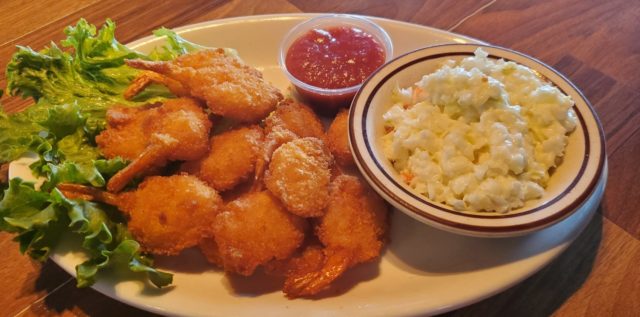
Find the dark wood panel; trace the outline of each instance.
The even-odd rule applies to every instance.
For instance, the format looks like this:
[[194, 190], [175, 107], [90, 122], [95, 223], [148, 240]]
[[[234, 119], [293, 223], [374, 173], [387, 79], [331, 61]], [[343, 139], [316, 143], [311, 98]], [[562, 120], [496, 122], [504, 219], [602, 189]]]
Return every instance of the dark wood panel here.
[[596, 0], [560, 0], [540, 1], [518, 0], [500, 0], [456, 28], [457, 32], [480, 38], [495, 44], [513, 48], [535, 56], [551, 64], [555, 64], [568, 53], [583, 61], [587, 61], [590, 66], [608, 75], [617, 81], [634, 89], [640, 88], [640, 72], [630, 65], [640, 65], [640, 27], [640, 2], [623, 0], [602, 1]]
[[640, 198], [640, 168], [638, 168], [638, 162], [640, 159], [640, 129], [627, 140], [626, 144], [610, 156], [609, 161], [609, 168], [610, 174], [607, 186], [607, 194], [604, 199], [605, 215], [637, 239], [640, 239], [640, 211], [638, 202]]
[[286, 0], [272, 0], [268, 1], [258, 0], [244, 0], [242, 1], [230, 1], [212, 10], [203, 13], [203, 15], [189, 22], [192, 23], [224, 18], [243, 16], [282, 13], [298, 13], [302, 11]]
[[[45, 1], [2, 0], [0, 10], [5, 16], [0, 22], [0, 67], [4, 68], [17, 43], [40, 48], [51, 40], [61, 40], [63, 28], [83, 17], [94, 23], [102, 23], [108, 16], [118, 23], [118, 39], [127, 42], [148, 34], [160, 25], [171, 27], [213, 19], [256, 14], [303, 12], [341, 12], [378, 16], [447, 29], [455, 26], [454, 31], [522, 51], [541, 59], [563, 72], [583, 90], [598, 112], [606, 132], [611, 176], [600, 213], [571, 247], [549, 266], [517, 286], [479, 303], [446, 315], [451, 316], [499, 316], [512, 315], [541, 316], [631, 316], [639, 312], [640, 284], [640, 220], [634, 202], [640, 198], [640, 170], [635, 166], [640, 154], [640, 108], [637, 102], [640, 92], [640, 40], [640, 1], [558, 0], [542, 1], [520, 0], [488, 0], [438, 1], [432, 0], [386, 1], [380, 0], [362, 1], [258, 0], [182, 1], [178, 0], [104, 1], [87, 0]], [[20, 254], [10, 235], [0, 233], [0, 247], [4, 251], [0, 263], [0, 292], [0, 315], [13, 315], [25, 309], [23, 316], [152, 316], [88, 289], [77, 289], [73, 280], [64, 284], [70, 276], [53, 263], [39, 264]], [[9, 110], [15, 110], [25, 103], [13, 101], [8, 103]], [[0, 85], [4, 85], [4, 74], [0, 74]]]
[[103, 295], [96, 291], [90, 288], [78, 289], [74, 283], [68, 283], [42, 301], [36, 303], [27, 309], [22, 316], [26, 317], [33, 316], [88, 316], [97, 317], [128, 316], [143, 317], [160, 316], [155, 314], [132, 307]]
[[18, 1], [0, 1], [0, 12], [2, 12], [2, 19], [0, 19], [0, 44], [15, 40], [32, 31], [34, 26], [38, 26], [46, 24], [62, 18], [94, 3], [98, 2], [98, 0], [80, 0], [67, 2], [55, 0], [41, 0], [36, 2], [28, 0], [22, 0]]
[[[502, 293], [481, 302], [444, 315], [448, 317], [477, 316], [588, 316], [634, 316], [640, 307], [637, 300], [640, 296], [640, 269], [636, 264], [640, 259], [640, 242], [633, 238], [597, 213], [586, 229], [568, 249], [550, 265], [520, 284]], [[619, 257], [621, 252], [625, 254], [624, 258]]]
[[[549, 63], [573, 81], [591, 102], [601, 120], [605, 132], [610, 163], [618, 168], [611, 170], [611, 182], [624, 189], [634, 188], [623, 183], [622, 179], [630, 181], [639, 177], [637, 170], [629, 167], [630, 154], [615, 154], [622, 148], [629, 149], [639, 142], [640, 113], [637, 101], [640, 96], [640, 74], [631, 65], [640, 65], [640, 45], [636, 39], [640, 37], [640, 3], [616, 0], [607, 2], [593, 0], [585, 1], [563, 0], [541, 1], [498, 1], [461, 24], [455, 31], [480, 38], [495, 44], [517, 49]], [[635, 237], [640, 238], [639, 220], [634, 211], [623, 202], [640, 199], [640, 193], [628, 191], [613, 191], [609, 189], [605, 200], [616, 207], [606, 208], [606, 216]], [[625, 171], [620, 171], [620, 166], [627, 166]]]
[[0, 250], [2, 250], [2, 256], [0, 256], [0, 282], [0, 313], [1, 316], [12, 316], [16, 314], [36, 300], [43, 297], [70, 278], [70, 276], [55, 264], [49, 261], [43, 264], [32, 260], [28, 257], [19, 253], [18, 243], [12, 241], [13, 236], [4, 232], [0, 232]]
[[292, 3], [305, 12], [333, 12], [354, 13], [396, 19], [434, 27], [444, 29], [449, 29], [466, 17], [470, 15], [480, 8], [493, 1], [487, 0], [473, 0], [455, 1], [455, 5], [452, 5], [453, 2], [432, 0], [422, 1], [413, 0], [409, 1], [398, 1], [398, 2], [382, 0], [368, 1], [341, 1], [337, 2], [319, 1], [291, 0]]

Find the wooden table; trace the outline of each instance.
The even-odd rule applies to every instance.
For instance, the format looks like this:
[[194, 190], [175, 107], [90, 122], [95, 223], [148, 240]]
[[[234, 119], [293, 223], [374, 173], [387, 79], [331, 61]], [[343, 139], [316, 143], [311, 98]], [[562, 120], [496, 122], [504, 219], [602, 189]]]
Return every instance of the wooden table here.
[[[2, 0], [0, 4], [0, 67], [4, 68], [17, 43], [39, 49], [51, 40], [60, 41], [63, 27], [83, 18], [100, 25], [108, 16], [118, 23], [117, 37], [125, 43], [149, 34], [151, 30], [161, 26], [172, 27], [226, 17], [273, 13], [320, 12], [342, 12], [384, 17], [430, 26], [463, 34], [498, 45], [515, 49], [536, 57], [558, 69], [580, 87], [597, 110], [605, 130], [609, 163], [609, 180], [605, 196], [596, 216], [569, 249], [547, 267], [517, 286], [493, 297], [446, 315], [458, 316], [640, 316], [640, 216], [636, 199], [640, 197], [640, 121], [640, 2], [624, 0], [558, 0], [538, 1], [516, 0], [406, 1], [396, 0], [312, 1], [308, 0], [238, 1], [214, 0], [120, 0], [110, 1], [88, 0]], [[91, 289], [77, 289], [73, 279], [53, 262], [37, 263], [20, 254], [10, 235], [2, 233], [0, 237], [0, 316], [58, 315], [133, 316], [151, 315], [104, 296]], [[14, 111], [24, 104], [5, 101], [6, 111]], [[2, 87], [5, 83], [3, 73], [0, 79]]]

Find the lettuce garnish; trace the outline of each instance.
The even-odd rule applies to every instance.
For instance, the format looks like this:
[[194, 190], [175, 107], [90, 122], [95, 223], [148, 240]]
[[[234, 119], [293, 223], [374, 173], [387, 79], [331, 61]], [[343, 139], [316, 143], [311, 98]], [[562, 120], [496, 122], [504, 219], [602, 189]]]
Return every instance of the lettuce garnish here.
[[114, 105], [136, 106], [172, 97], [165, 88], [151, 88], [134, 101], [123, 100], [122, 93], [139, 71], [125, 65], [125, 59], [138, 58], [153, 60], [168, 60], [203, 47], [187, 41], [172, 31], [164, 28], [155, 31], [156, 36], [166, 37], [167, 43], [147, 55], [131, 50], [115, 40], [115, 23], [109, 20], [99, 30], [82, 18], [76, 25], [67, 27], [64, 31], [67, 37], [57, 45], [53, 43], [39, 51], [19, 46], [7, 67], [7, 91], [10, 95], [31, 98], [36, 102], [24, 111], [10, 115], [0, 110], [0, 163], [7, 163], [30, 152], [38, 154], [39, 160], [31, 166], [32, 171], [46, 180], [39, 189], [18, 178], [10, 180], [0, 198], [0, 230], [17, 234], [15, 240], [19, 242], [21, 251], [40, 261], [45, 260], [65, 232], [72, 232], [81, 239], [83, 247], [90, 259], [76, 267], [78, 288], [93, 285], [99, 270], [109, 267], [123, 267], [135, 272], [144, 273], [155, 286], [162, 287], [172, 283], [172, 275], [154, 269], [152, 259], [141, 251], [140, 244], [132, 238], [125, 224], [125, 220], [113, 207], [99, 203], [68, 199], [54, 187], [63, 182], [103, 187], [111, 176], [126, 166], [127, 162], [120, 159], [104, 159], [95, 143], [95, 137], [106, 125], [106, 110]]

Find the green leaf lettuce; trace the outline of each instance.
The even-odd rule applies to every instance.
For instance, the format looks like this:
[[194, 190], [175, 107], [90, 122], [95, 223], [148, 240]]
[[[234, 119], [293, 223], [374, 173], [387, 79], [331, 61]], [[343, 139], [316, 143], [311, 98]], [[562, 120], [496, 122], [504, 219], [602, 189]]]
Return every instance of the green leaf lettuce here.
[[152, 260], [142, 254], [138, 243], [132, 238], [125, 225], [113, 221], [108, 206], [91, 202], [70, 200], [66, 198], [56, 189], [48, 193], [35, 190], [32, 184], [17, 178], [10, 180], [9, 186], [0, 202], [0, 228], [5, 231], [17, 233], [15, 240], [19, 241], [22, 250], [37, 260], [45, 260], [64, 232], [70, 230], [82, 239], [82, 245], [89, 255], [89, 259], [77, 266], [77, 283], [80, 288], [94, 284], [97, 273], [100, 269], [124, 264], [132, 271], [146, 274], [151, 282], [160, 288], [173, 282], [171, 274], [158, 271], [152, 267]]

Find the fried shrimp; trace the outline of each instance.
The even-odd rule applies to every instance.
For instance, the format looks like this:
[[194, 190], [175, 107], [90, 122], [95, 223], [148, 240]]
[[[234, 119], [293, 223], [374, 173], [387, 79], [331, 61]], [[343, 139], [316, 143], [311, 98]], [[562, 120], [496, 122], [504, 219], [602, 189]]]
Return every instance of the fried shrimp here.
[[126, 203], [122, 207], [129, 216], [128, 227], [134, 237], [143, 245], [144, 249], [152, 253], [169, 255], [178, 253], [183, 249], [197, 245], [203, 237], [209, 236], [214, 219], [222, 207], [222, 201], [217, 192], [195, 177], [187, 175], [174, 175], [169, 177], [149, 177], [140, 185], [136, 191], [124, 194]]
[[256, 165], [255, 177], [257, 186], [261, 186], [262, 177], [274, 151], [281, 145], [298, 138], [307, 137], [314, 137], [324, 141], [325, 138], [324, 127], [319, 117], [307, 106], [292, 99], [287, 99], [277, 105], [275, 110], [265, 119], [265, 141], [262, 148], [262, 155], [259, 159]]
[[268, 169], [265, 174], [264, 182], [268, 190], [281, 200], [285, 207], [292, 213], [304, 217], [317, 217], [323, 214], [329, 198], [329, 184], [331, 175], [330, 168], [333, 160], [330, 153], [326, 150], [322, 141], [316, 138], [309, 137], [297, 139], [282, 145], [274, 152]]
[[338, 164], [343, 167], [355, 166], [349, 145], [348, 134], [348, 111], [344, 109], [337, 114], [327, 131], [327, 146]]
[[265, 120], [265, 129], [267, 134], [271, 133], [277, 126], [290, 131], [300, 137], [314, 137], [323, 140], [325, 136], [323, 124], [319, 117], [308, 106], [291, 99], [287, 99], [279, 104], [274, 111]]
[[[330, 193], [331, 197], [325, 215], [320, 218], [316, 230], [316, 234], [324, 247], [322, 260], [319, 268], [314, 270], [307, 264], [298, 270], [292, 269], [287, 276], [283, 290], [290, 298], [313, 295], [327, 288], [332, 282], [349, 268], [361, 263], [369, 261], [379, 256], [384, 245], [384, 238], [387, 227], [387, 205], [382, 199], [359, 179], [353, 176], [341, 175], [332, 180]], [[314, 258], [320, 258], [316, 251]]]
[[310, 273], [318, 271], [322, 268], [325, 258], [323, 246], [314, 241], [305, 246], [304, 248], [290, 257], [283, 260], [274, 260], [264, 265], [265, 273], [274, 276], [286, 277], [303, 276]]
[[162, 104], [152, 104], [139, 107], [122, 107], [116, 106], [107, 110], [106, 116], [108, 127], [96, 137], [96, 141], [103, 155], [108, 158], [120, 157], [128, 160], [132, 160], [138, 157], [146, 148], [149, 142], [148, 137], [144, 127], [149, 126], [158, 112], [157, 108]]
[[141, 174], [149, 168], [164, 166], [167, 161], [182, 160], [195, 160], [205, 155], [208, 149], [208, 139], [211, 123], [199, 104], [193, 99], [188, 98], [168, 99], [164, 104], [144, 107], [140, 109], [115, 107], [108, 110], [107, 115], [108, 128], [95, 138], [105, 157], [110, 158], [119, 156], [133, 161], [124, 169], [120, 171], [110, 179], [107, 187], [109, 191], [118, 192], [134, 177]]
[[262, 143], [263, 134], [262, 129], [258, 126], [253, 126], [249, 127], [243, 127], [221, 133], [211, 138], [209, 153], [201, 159], [184, 163], [182, 169], [197, 176], [218, 191], [224, 191], [232, 188], [249, 177], [254, 172], [256, 160], [257, 160]]
[[172, 61], [146, 61], [138, 59], [126, 61], [127, 65], [139, 69], [149, 70], [165, 76], [176, 82], [180, 83], [181, 87], [176, 89], [178, 93], [182, 93], [181, 88], [185, 89], [190, 95], [205, 101], [213, 113], [225, 117], [242, 122], [257, 122], [267, 116], [283, 97], [279, 90], [262, 78], [262, 74], [257, 70], [243, 63], [233, 56], [227, 56], [223, 49], [210, 49], [187, 54], [178, 57]]
[[305, 220], [287, 212], [280, 202], [267, 191], [261, 192], [251, 192], [227, 204], [221, 213], [216, 217], [213, 228], [214, 237], [218, 247], [218, 253], [223, 264], [225, 271], [247, 276], [252, 274], [257, 267], [275, 259], [284, 259], [289, 257], [303, 242], [307, 225]]
[[216, 191], [194, 176], [186, 175], [174, 175], [167, 177], [155, 176], [146, 178], [136, 190], [119, 194], [105, 193], [93, 188], [70, 184], [62, 184], [57, 187], [69, 198], [81, 198], [100, 201], [115, 205], [126, 214], [129, 220], [127, 224], [129, 230], [145, 251], [155, 254], [170, 255], [176, 255], [186, 248], [198, 245], [201, 240], [211, 235], [214, 219], [222, 207], [222, 200]]

